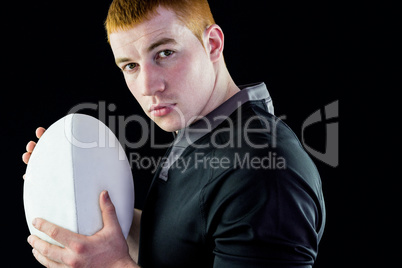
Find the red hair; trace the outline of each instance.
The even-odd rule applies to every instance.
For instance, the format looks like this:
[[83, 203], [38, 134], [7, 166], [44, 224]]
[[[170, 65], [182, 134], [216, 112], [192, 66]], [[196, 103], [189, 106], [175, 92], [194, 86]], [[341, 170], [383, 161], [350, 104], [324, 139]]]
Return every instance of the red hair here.
[[144, 21], [150, 19], [157, 14], [156, 9], [160, 6], [174, 11], [179, 19], [186, 27], [190, 29], [193, 33], [200, 41], [203, 45], [202, 37], [204, 32], [207, 28], [215, 23], [214, 19], [207, 0], [114, 0], [111, 5], [108, 12], [107, 18], [105, 22], [105, 26], [107, 33], [108, 39], [110, 42], [110, 34], [122, 30], [127, 30]]

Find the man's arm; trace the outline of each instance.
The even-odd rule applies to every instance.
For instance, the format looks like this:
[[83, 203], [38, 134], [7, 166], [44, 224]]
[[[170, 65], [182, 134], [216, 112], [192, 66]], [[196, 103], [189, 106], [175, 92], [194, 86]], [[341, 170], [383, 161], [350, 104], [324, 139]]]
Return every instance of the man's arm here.
[[138, 262], [139, 244], [140, 224], [142, 212], [141, 210], [135, 209], [134, 212], [133, 221], [127, 238], [127, 242], [129, 249], [129, 253], [132, 259], [136, 262]]

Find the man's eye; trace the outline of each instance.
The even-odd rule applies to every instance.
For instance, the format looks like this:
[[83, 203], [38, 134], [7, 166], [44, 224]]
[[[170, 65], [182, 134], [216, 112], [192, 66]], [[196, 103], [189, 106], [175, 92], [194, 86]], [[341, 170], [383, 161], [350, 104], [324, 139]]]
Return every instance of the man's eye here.
[[175, 52], [170, 50], [169, 50], [166, 50], [159, 52], [157, 56], [159, 57], [157, 58], [166, 58], [170, 56]]
[[139, 64], [134, 63], [130, 63], [128, 64], [123, 67], [123, 71], [131, 71], [135, 69], [138, 65]]

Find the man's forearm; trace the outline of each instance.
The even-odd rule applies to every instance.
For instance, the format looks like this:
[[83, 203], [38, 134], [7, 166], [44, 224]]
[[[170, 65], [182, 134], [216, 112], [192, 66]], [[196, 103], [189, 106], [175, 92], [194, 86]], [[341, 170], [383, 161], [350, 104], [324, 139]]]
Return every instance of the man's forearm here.
[[140, 227], [140, 223], [142, 212], [141, 210], [135, 209], [134, 208], [134, 213], [133, 220], [128, 237], [127, 238], [127, 242], [129, 249], [129, 253], [132, 259], [136, 262], [138, 262], [139, 242]]

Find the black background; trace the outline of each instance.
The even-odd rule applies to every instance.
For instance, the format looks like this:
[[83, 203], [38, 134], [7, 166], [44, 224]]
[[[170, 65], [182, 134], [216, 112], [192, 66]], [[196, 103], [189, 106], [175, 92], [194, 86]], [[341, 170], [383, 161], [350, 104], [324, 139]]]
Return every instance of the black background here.
[[[142, 111], [126, 87], [123, 77], [115, 65], [112, 52], [107, 42], [103, 25], [110, 1], [83, 1], [79, 2], [65, 1], [18, 1], [18, 3], [3, 5], [2, 55], [3, 59], [1, 106], [1, 139], [2, 143], [1, 166], [4, 171], [2, 181], [2, 230], [6, 232], [3, 237], [2, 267], [40, 267], [33, 258], [30, 245], [25, 241], [29, 234], [23, 208], [23, 175], [26, 167], [21, 160], [27, 141], [35, 139], [34, 132], [37, 126], [47, 127], [66, 114], [74, 106], [83, 102], [115, 104], [117, 109], [107, 115], [116, 116], [144, 115]], [[352, 220], [359, 217], [360, 210], [350, 211], [356, 205], [347, 201], [351, 177], [345, 175], [348, 159], [342, 145], [344, 126], [342, 122], [346, 116], [342, 111], [345, 100], [341, 98], [341, 91], [345, 89], [342, 56], [343, 41], [339, 37], [339, 27], [343, 22], [343, 17], [331, 5], [298, 3], [275, 3], [251, 0], [245, 1], [216, 0], [209, 2], [216, 21], [221, 26], [225, 34], [225, 59], [229, 70], [238, 85], [262, 81], [266, 83], [274, 102], [276, 116], [286, 116], [285, 121], [300, 139], [304, 120], [315, 111], [334, 101], [339, 100], [340, 110], [340, 160], [338, 168], [331, 167], [313, 158], [321, 174], [327, 209], [327, 226], [321, 243], [316, 267], [355, 267], [347, 265], [360, 260], [356, 252], [362, 246], [357, 232], [351, 231], [360, 225]], [[133, 169], [136, 191], [136, 207], [141, 208], [152, 176], [149, 171]], [[305, 132], [307, 142], [311, 147], [325, 151], [325, 124], [318, 124]], [[143, 156], [163, 155], [164, 150], [153, 150], [148, 144], [137, 151]], [[141, 134], [132, 125], [125, 134], [130, 141], [137, 141]], [[157, 130], [157, 141], [166, 142], [172, 140], [172, 134]], [[85, 110], [88, 114], [98, 117], [97, 111]]]

